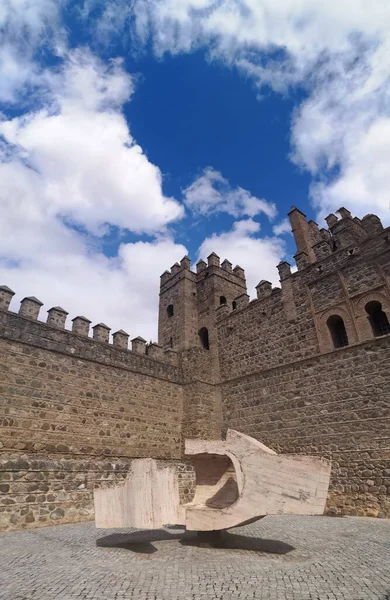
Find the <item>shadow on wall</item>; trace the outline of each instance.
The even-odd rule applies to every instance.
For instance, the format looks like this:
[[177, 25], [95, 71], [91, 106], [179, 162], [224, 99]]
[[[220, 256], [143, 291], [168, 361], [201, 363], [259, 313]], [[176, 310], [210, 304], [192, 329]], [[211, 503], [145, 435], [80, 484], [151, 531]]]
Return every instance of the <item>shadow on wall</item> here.
[[261, 553], [281, 555], [287, 554], [295, 549], [293, 546], [281, 541], [234, 534], [227, 531], [203, 532], [201, 536], [194, 532], [187, 532], [181, 529], [179, 533], [171, 533], [165, 530], [138, 531], [127, 533], [116, 533], [97, 539], [96, 546], [104, 548], [119, 548], [128, 550], [140, 554], [153, 554], [159, 551], [153, 542], [177, 540], [182, 546], [201, 547], [206, 547], [218, 549], [245, 550]]

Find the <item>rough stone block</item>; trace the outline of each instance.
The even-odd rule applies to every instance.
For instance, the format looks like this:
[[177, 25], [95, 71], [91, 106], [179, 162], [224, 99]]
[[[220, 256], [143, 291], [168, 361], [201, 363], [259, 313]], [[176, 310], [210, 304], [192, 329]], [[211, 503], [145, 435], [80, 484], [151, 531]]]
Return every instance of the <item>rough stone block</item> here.
[[40, 309], [43, 304], [40, 300], [33, 296], [27, 297], [22, 300], [20, 305], [19, 314], [20, 316], [36, 320], [38, 318]]
[[64, 329], [67, 316], [69, 313], [60, 307], [56, 306], [48, 310], [47, 324], [50, 326], [59, 328], [60, 329]]

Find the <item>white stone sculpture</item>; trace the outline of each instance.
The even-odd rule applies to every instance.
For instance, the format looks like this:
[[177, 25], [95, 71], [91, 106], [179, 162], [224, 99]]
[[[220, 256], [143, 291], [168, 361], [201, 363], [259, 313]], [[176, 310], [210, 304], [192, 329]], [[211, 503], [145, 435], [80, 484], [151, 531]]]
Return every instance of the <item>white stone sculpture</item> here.
[[95, 520], [97, 528], [122, 528], [155, 529], [168, 525], [184, 525], [188, 531], [211, 531], [227, 529], [252, 522], [270, 514], [288, 514], [311, 515], [323, 514], [329, 485], [331, 464], [327, 459], [297, 455], [280, 455], [253, 438], [233, 430], [228, 430], [226, 441], [216, 440], [186, 440], [185, 454], [191, 457], [196, 473], [196, 489], [192, 503], [180, 505], [177, 469], [171, 464], [160, 466], [155, 459], [136, 459], [125, 483], [111, 488], [99, 488], [95, 490]]

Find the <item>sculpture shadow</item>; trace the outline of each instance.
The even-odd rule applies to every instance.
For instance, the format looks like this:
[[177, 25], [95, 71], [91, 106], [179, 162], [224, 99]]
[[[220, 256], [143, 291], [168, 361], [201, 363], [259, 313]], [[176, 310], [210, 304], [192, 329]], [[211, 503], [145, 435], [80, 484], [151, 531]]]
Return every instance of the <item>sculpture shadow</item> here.
[[283, 555], [295, 550], [295, 547], [278, 540], [266, 539], [236, 534], [225, 531], [219, 532], [206, 532], [210, 535], [191, 535], [185, 534], [180, 540], [180, 544], [189, 546], [208, 547], [219, 549], [244, 550], [261, 553], [265, 553]]
[[159, 551], [152, 543], [158, 541], [177, 540], [183, 546], [189, 546], [202, 548], [211, 548], [227, 550], [244, 550], [262, 553], [281, 555], [287, 554], [296, 548], [284, 542], [277, 540], [265, 539], [235, 534], [227, 531], [215, 532], [202, 532], [202, 535], [198, 535], [197, 532], [185, 532], [181, 529], [179, 533], [171, 533], [165, 530], [157, 530], [139, 531], [124, 533], [114, 533], [97, 539], [96, 543], [97, 547], [126, 549], [138, 554], [150, 555]]
[[123, 533], [113, 533], [96, 540], [96, 546], [108, 548], [117, 548], [126, 549], [139, 554], [153, 554], [159, 550], [151, 542], [166, 540], [171, 540], [180, 539], [183, 534], [183, 528], [181, 528], [180, 533], [171, 533], [165, 530], [146, 530]]

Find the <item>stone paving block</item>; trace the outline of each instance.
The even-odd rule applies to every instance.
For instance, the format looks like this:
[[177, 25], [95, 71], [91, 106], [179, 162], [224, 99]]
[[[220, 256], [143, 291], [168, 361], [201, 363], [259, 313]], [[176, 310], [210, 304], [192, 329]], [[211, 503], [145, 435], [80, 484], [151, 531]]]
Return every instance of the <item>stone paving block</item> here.
[[0, 571], [1, 575], [0, 600], [259, 600], [390, 600], [390, 521], [374, 519], [284, 516], [266, 518], [256, 523], [223, 533], [223, 544], [215, 548], [203, 543], [199, 546], [195, 535], [180, 530], [134, 531], [117, 531], [97, 530], [91, 522], [4, 533], [0, 537]]

